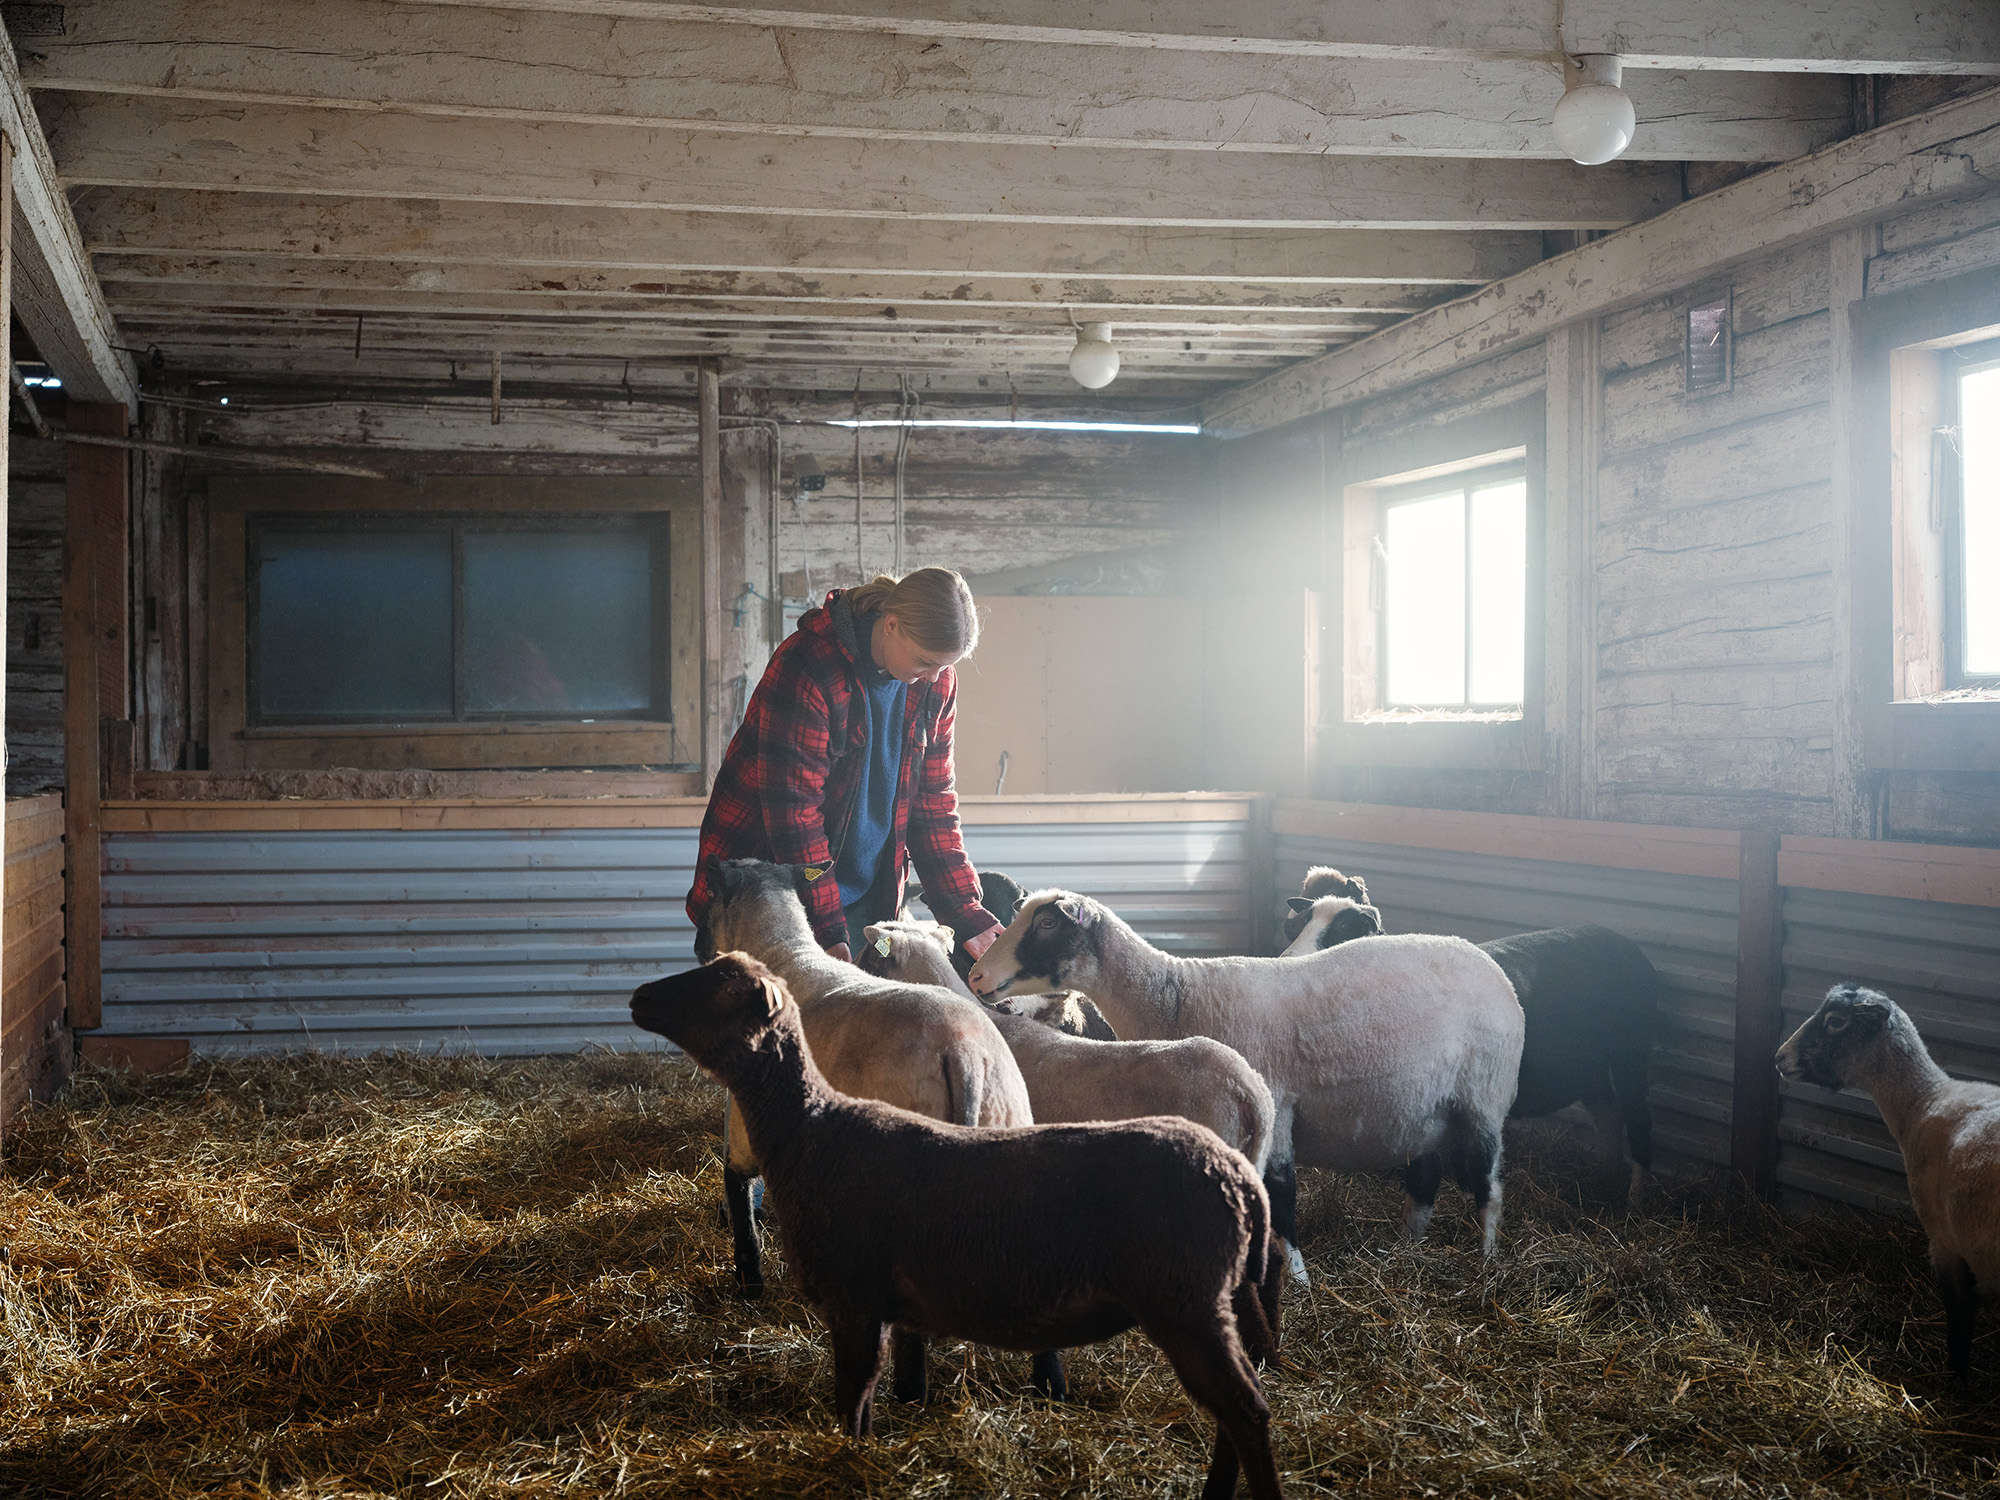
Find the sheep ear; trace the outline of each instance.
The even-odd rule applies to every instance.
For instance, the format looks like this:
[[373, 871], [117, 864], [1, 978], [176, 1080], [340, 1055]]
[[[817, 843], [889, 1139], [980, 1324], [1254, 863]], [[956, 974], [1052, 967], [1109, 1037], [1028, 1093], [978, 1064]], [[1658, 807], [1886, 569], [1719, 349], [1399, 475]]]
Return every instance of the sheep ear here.
[[1053, 903], [1056, 909], [1076, 925], [1080, 927], [1088, 925], [1086, 920], [1083, 898], [1075, 896], [1065, 896]]
[[765, 1013], [767, 1017], [776, 1017], [782, 1009], [787, 995], [781, 981], [774, 976], [760, 976], [759, 984], [765, 1000]]
[[1294, 914], [1302, 915], [1311, 911], [1314, 905], [1314, 899], [1302, 896], [1294, 896], [1287, 899], [1287, 908]]
[[892, 939], [887, 934], [880, 934], [873, 939], [873, 945], [877, 953], [884, 958], [891, 956], [893, 945]]
[[1360, 876], [1349, 877], [1350, 893], [1355, 900], [1366, 904], [1369, 900], [1365, 882]]

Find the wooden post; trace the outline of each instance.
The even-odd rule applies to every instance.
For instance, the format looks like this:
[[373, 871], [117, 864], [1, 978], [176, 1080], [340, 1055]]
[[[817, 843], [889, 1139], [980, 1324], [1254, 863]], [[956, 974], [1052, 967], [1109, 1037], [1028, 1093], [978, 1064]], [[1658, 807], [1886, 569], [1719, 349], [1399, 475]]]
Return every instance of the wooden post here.
[[1744, 830], [1741, 834], [1737, 976], [1732, 1097], [1731, 1173], [1741, 1188], [1767, 1200], [1776, 1194], [1779, 1098], [1775, 1054], [1782, 1041], [1782, 894], [1777, 875], [1779, 835], [1765, 830]]
[[[68, 449], [63, 581], [65, 797], [69, 1025], [80, 1030], [101, 1025], [101, 872], [99, 812], [103, 769], [101, 718], [126, 719], [125, 610], [125, 551], [128, 456], [123, 450], [77, 445]], [[70, 402], [69, 425], [79, 431], [123, 436], [128, 414], [121, 403]]]
[[1275, 837], [1272, 824], [1273, 796], [1263, 795], [1254, 798], [1249, 805], [1245, 831], [1246, 893], [1249, 908], [1247, 928], [1248, 952], [1254, 955], [1268, 955], [1277, 952], [1278, 923], [1274, 907], [1278, 898]]
[[[0, 133], [0, 305], [11, 306], [12, 210], [12, 177], [13, 139]], [[8, 458], [7, 423], [0, 423], [0, 582], [7, 578]], [[0, 592], [0, 779], [4, 779], [6, 628], [5, 592]], [[4, 999], [0, 999], [0, 1080], [4, 1080], [12, 1060], [6, 1052], [5, 1039], [8, 1019]], [[0, 359], [11, 372], [11, 317], [0, 331]], [[17, 978], [0, 963], [0, 998], [4, 996]], [[4, 857], [0, 857], [0, 912], [5, 909]], [[0, 1100], [0, 1140], [5, 1138], [4, 1100]], [[5, 818], [0, 815], [0, 834], [4, 834]], [[4, 790], [0, 790], [0, 808], [4, 808]]]
[[702, 630], [701, 739], [704, 785], [712, 791], [722, 758], [722, 668], [723, 654], [721, 560], [723, 487], [722, 483], [719, 372], [713, 362], [703, 362], [698, 373], [698, 443], [702, 490], [701, 528]]

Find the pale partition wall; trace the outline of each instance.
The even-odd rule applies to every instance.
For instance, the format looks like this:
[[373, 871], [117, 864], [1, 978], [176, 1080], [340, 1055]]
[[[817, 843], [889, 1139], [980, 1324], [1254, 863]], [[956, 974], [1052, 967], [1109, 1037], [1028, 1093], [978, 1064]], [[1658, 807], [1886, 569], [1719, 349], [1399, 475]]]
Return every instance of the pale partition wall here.
[[[703, 801], [677, 798], [516, 802], [118, 803], [105, 809], [104, 1038], [182, 1044], [195, 1053], [412, 1047], [511, 1054], [654, 1044], [631, 1026], [625, 1006], [636, 984], [693, 965], [693, 933], [682, 906], [693, 872]], [[1239, 951], [1246, 940], [1245, 869], [1249, 799], [1201, 796], [967, 799], [966, 842], [975, 861], [1037, 884], [1059, 884], [1105, 899], [1162, 947], [1189, 954]]]

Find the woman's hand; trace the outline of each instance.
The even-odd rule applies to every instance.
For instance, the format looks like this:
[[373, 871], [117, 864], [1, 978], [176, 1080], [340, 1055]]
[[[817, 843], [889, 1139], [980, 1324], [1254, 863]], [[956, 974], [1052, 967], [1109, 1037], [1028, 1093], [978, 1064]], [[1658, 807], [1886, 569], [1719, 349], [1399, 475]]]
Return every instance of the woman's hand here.
[[825, 950], [829, 955], [844, 962], [852, 962], [851, 951], [847, 942], [840, 942], [830, 947]]
[[990, 928], [964, 941], [963, 946], [967, 954], [975, 960], [981, 957], [994, 943], [1001, 934], [1002, 928]]

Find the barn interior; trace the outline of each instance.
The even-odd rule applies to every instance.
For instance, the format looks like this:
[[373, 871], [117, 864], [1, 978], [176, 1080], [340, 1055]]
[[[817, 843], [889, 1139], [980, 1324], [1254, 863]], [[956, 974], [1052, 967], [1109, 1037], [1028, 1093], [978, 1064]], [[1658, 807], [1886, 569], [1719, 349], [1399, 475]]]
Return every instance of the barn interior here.
[[[7, 833], [0, 1132], [37, 1161], [68, 1160], [33, 1122], [244, 1069], [387, 1052], [495, 1060], [640, 1047], [625, 1005], [634, 985], [695, 962], [685, 896], [709, 788], [773, 649], [830, 590], [935, 564], [967, 575], [984, 631], [960, 675], [955, 769], [974, 862], [1098, 898], [1171, 954], [1275, 954], [1284, 904], [1313, 864], [1361, 872], [1390, 929], [1475, 939], [1594, 921], [1636, 938], [1668, 986], [1650, 1089], [1663, 1174], [1725, 1184], [1705, 1213], [1836, 1215], [1916, 1258], [1903, 1156], [1867, 1097], [1777, 1078], [1769, 1058], [1837, 980], [1890, 992], [1955, 1077], [2000, 1081], [2000, 7], [1779, 0], [1410, 0], [1382, 3], [897, 0], [257, 0], [4, 0], [0, 108], [12, 398], [5, 444]], [[1636, 121], [1616, 158], [1581, 165], [1557, 138], [1558, 109], [1616, 87]], [[1883, 1449], [2000, 1430], [1990, 1405], [1882, 1437]], [[1994, 1482], [1976, 1459], [1873, 1473], [1878, 1484]], [[1098, 1469], [1016, 1474], [1023, 1493], [1076, 1493]], [[863, 1463], [827, 1481], [842, 1493], [903, 1483]], [[1365, 1487], [1293, 1453], [1289, 1483]], [[1665, 1457], [1657, 1493], [1696, 1494], [1699, 1475]], [[508, 1095], [503, 1071], [447, 1087]], [[1467, 1492], [1512, 1493], [1468, 1461]]]

